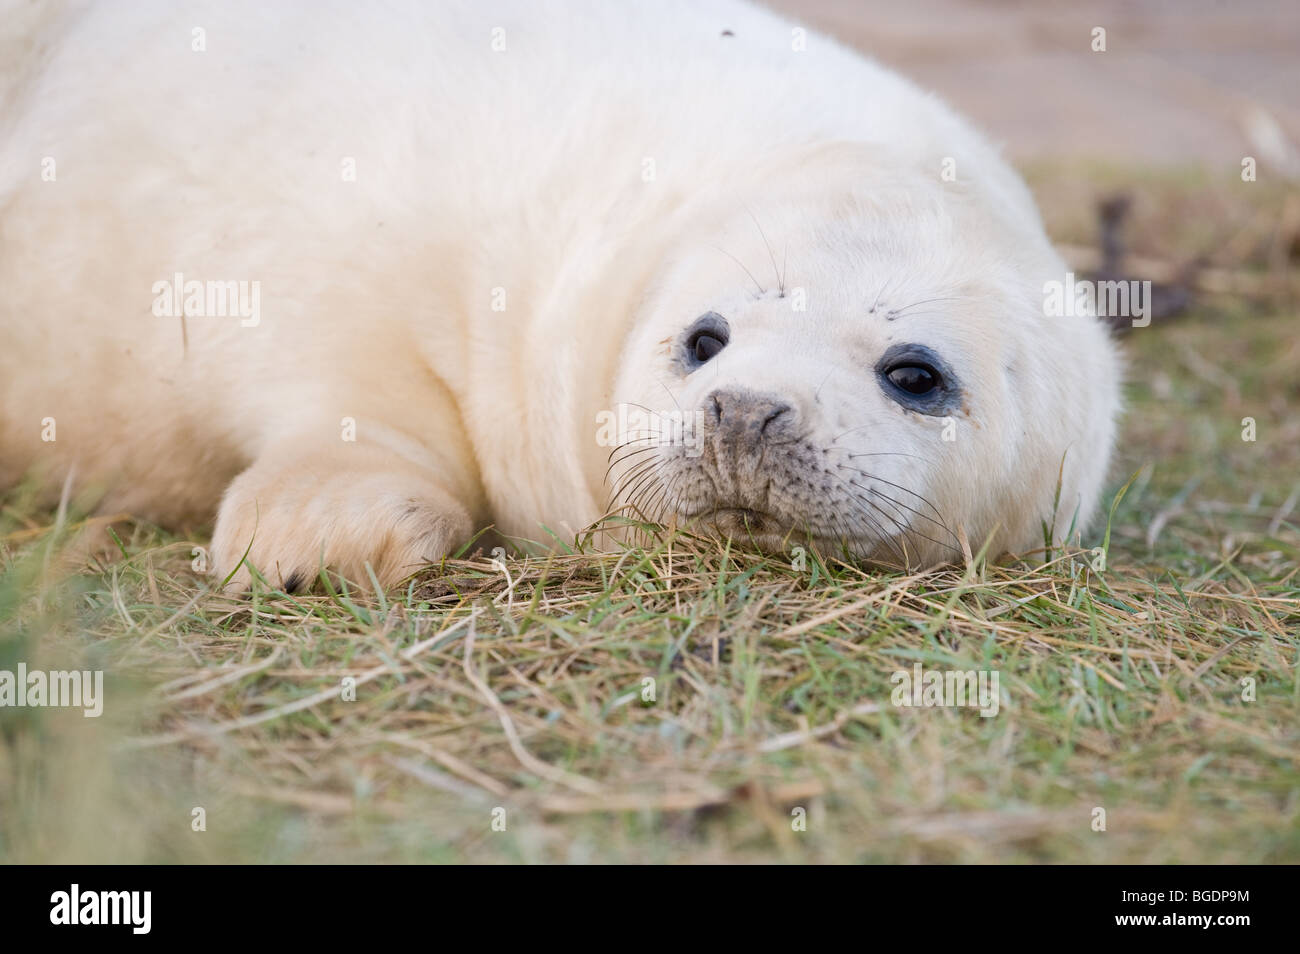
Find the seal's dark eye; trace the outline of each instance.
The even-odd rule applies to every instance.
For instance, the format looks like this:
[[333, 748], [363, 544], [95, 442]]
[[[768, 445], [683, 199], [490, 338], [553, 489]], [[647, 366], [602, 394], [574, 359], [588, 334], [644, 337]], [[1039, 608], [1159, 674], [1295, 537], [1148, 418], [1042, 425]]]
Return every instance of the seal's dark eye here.
[[902, 390], [915, 395], [921, 395], [929, 393], [940, 385], [941, 380], [938, 374], [934, 369], [922, 364], [906, 364], [895, 366], [887, 371], [887, 377], [893, 384]]
[[689, 346], [691, 352], [697, 361], [701, 363], [708, 361], [725, 347], [726, 342], [717, 336], [707, 332], [697, 332], [691, 339]]
[[729, 343], [729, 327], [727, 321], [720, 315], [715, 312], [708, 312], [696, 320], [686, 331], [682, 345], [689, 370], [699, 366], [713, 358]]
[[923, 344], [900, 342], [889, 347], [876, 365], [874, 370], [885, 396], [905, 409], [920, 414], [939, 416], [950, 414], [956, 409], [962, 407], [963, 393], [959, 380], [948, 363], [933, 350]]

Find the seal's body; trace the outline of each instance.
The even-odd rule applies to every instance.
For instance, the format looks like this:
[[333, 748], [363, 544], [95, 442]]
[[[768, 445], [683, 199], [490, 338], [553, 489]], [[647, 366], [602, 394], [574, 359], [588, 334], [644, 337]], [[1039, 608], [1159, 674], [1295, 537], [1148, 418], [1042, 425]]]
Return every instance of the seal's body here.
[[1065, 277], [1024, 185], [980, 137], [940, 103], [879, 66], [761, 10], [735, 2], [393, 3], [377, 7], [330, 1], [298, 5], [149, 3], [4, 10], [30, 20], [0, 51], [0, 487], [33, 473], [41, 486], [99, 488], [102, 508], [180, 525], [215, 517], [215, 569], [230, 572], [244, 554], [276, 582], [313, 575], [322, 560], [354, 578], [392, 581], [464, 543], [482, 525], [533, 540], [574, 533], [617, 506], [666, 523], [698, 523], [775, 547], [804, 539], [909, 564], [952, 558], [960, 532], [999, 551], [1038, 545], [1044, 520], [1060, 534], [1094, 514], [1119, 410], [1117, 356], [1097, 320], [1044, 315], [1043, 283]]

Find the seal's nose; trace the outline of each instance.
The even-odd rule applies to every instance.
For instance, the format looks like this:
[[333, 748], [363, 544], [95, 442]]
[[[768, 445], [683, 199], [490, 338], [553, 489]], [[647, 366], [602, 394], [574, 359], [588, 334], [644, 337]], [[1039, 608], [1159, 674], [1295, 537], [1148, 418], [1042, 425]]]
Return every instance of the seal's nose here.
[[757, 449], [762, 442], [778, 442], [789, 439], [794, 435], [797, 416], [791, 404], [773, 395], [755, 393], [746, 389], [729, 388], [714, 390], [705, 400], [705, 410], [711, 423], [715, 442], [732, 447], [747, 447]]

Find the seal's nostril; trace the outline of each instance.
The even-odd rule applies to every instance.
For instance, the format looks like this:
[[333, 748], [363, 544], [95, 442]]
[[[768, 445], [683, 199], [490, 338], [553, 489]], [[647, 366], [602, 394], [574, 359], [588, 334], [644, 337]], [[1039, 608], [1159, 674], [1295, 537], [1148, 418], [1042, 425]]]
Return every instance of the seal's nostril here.
[[763, 421], [760, 431], [761, 434], [766, 434], [768, 427], [774, 422], [792, 410], [790, 404], [782, 404], [772, 408], [770, 412]]
[[710, 417], [714, 435], [723, 441], [745, 441], [753, 443], [764, 439], [779, 440], [793, 431], [797, 416], [792, 404], [773, 395], [758, 394], [744, 389], [719, 389], [707, 395], [704, 411]]

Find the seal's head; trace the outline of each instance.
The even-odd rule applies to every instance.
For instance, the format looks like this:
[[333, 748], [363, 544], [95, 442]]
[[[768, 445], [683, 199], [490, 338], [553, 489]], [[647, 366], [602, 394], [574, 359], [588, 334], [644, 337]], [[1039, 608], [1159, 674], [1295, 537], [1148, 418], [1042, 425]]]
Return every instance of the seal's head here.
[[896, 173], [866, 189], [828, 179], [798, 179], [781, 200], [746, 202], [704, 241], [692, 243], [666, 266], [642, 307], [623, 357], [615, 391], [627, 424], [610, 459], [614, 506], [656, 522], [710, 528], [776, 551], [805, 541], [886, 563], [918, 567], [960, 558], [962, 532], [975, 550], [988, 540], [993, 554], [1042, 546], [1044, 523], [1057, 540], [1093, 517], [1105, 476], [1118, 406], [1118, 362], [1112, 343], [1096, 318], [1046, 315], [1043, 283], [1063, 277], [1065, 267], [1049, 246], [1026, 195], [1016, 194], [1011, 209], [991, 190], [964, 189], [923, 174]]

